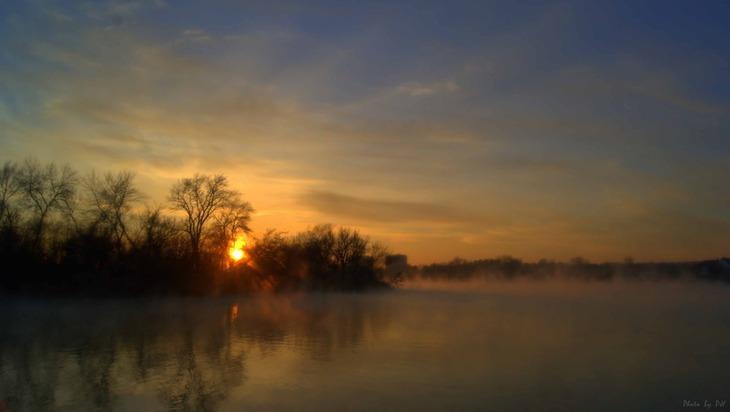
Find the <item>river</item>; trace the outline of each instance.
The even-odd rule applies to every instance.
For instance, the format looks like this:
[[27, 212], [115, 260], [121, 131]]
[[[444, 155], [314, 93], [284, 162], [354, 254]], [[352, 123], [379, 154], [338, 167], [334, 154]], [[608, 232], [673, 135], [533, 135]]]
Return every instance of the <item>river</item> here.
[[556, 410], [628, 411], [691, 410], [689, 402], [710, 402], [719, 409], [730, 393], [730, 289], [722, 284], [648, 283], [611, 283], [415, 284], [396, 291], [355, 294], [302, 294], [205, 298], [155, 298], [114, 300], [4, 299], [0, 305], [0, 411], [173, 410], [359, 411]]

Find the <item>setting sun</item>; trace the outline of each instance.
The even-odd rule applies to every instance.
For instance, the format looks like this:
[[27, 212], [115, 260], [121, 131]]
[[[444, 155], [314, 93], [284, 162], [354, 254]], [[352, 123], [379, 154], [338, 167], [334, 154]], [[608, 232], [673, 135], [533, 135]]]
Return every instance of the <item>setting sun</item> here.
[[236, 262], [242, 260], [245, 256], [244, 248], [246, 245], [246, 238], [242, 235], [238, 235], [235, 240], [232, 241], [232, 245], [229, 249], [229, 255], [232, 260]]

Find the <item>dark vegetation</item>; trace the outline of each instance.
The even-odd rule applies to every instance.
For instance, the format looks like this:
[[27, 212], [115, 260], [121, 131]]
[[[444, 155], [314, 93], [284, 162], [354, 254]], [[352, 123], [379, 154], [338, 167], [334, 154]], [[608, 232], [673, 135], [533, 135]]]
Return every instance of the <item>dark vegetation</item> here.
[[447, 263], [437, 263], [409, 269], [408, 277], [420, 277], [428, 279], [460, 280], [481, 279], [509, 280], [526, 279], [536, 280], [561, 279], [596, 281], [608, 281], [616, 279], [633, 280], [665, 280], [694, 279], [698, 280], [730, 282], [730, 259], [724, 258], [713, 260], [690, 262], [673, 262], [639, 263], [628, 257], [623, 262], [603, 263], [593, 263], [579, 257], [567, 262], [559, 262], [547, 260], [541, 260], [537, 262], [526, 262], [509, 256], [492, 259], [468, 260], [456, 258]]
[[578, 257], [567, 263], [551, 261], [526, 262], [510, 257], [469, 261], [457, 258], [449, 262], [409, 268], [404, 255], [388, 255], [386, 248], [351, 229], [320, 225], [298, 234], [291, 235], [271, 230], [249, 240], [245, 259], [235, 262], [229, 255], [233, 240], [251, 233], [249, 225], [254, 209], [237, 191], [231, 189], [224, 175], [197, 175], [179, 180], [171, 187], [165, 205], [150, 205], [134, 184], [134, 175], [129, 172], [80, 175], [70, 167], [45, 164], [29, 159], [20, 164], [7, 162], [0, 169], [0, 294], [58, 294], [104, 296], [120, 295], [211, 294], [268, 291], [313, 290], [358, 290], [386, 287], [400, 281], [402, 276], [452, 280], [480, 278], [489, 279], [549, 279], [558, 278], [592, 280], [631, 279], [697, 279], [729, 282], [730, 278], [730, 259], [677, 263], [637, 263], [630, 259], [620, 263], [592, 263]]
[[237, 191], [231, 189], [225, 176], [197, 175], [179, 180], [169, 191], [167, 206], [150, 206], [135, 185], [133, 174], [128, 172], [80, 175], [70, 167], [45, 164], [29, 159], [20, 164], [6, 162], [0, 170], [0, 293], [13, 294], [130, 295], [153, 294], [206, 294], [293, 290], [358, 290], [389, 285], [384, 279], [385, 248], [352, 229], [321, 225], [294, 236], [271, 230], [250, 241], [246, 253], [248, 258], [235, 263], [228, 255], [232, 240], [250, 233], [249, 225], [253, 208]]

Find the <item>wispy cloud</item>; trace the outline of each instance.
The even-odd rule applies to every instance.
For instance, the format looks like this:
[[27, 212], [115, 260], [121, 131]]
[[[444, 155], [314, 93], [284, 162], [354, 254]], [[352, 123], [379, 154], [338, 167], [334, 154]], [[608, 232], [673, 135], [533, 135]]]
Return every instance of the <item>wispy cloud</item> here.
[[483, 217], [467, 212], [456, 207], [437, 203], [366, 198], [319, 190], [311, 190], [301, 196], [302, 201], [323, 215], [338, 218], [344, 217], [350, 219], [368, 222], [389, 223], [405, 223], [418, 222], [432, 224], [463, 224], [467, 222], [474, 224], [485, 221]]
[[460, 87], [456, 82], [449, 80], [448, 81], [429, 83], [410, 82], [399, 85], [396, 89], [396, 92], [400, 94], [405, 94], [414, 97], [425, 97], [443, 93], [455, 93], [462, 89]]
[[184, 39], [191, 42], [196, 43], [207, 43], [213, 40], [212, 36], [204, 30], [195, 28], [191, 28], [193, 29], [188, 29], [184, 30], [182, 34]]

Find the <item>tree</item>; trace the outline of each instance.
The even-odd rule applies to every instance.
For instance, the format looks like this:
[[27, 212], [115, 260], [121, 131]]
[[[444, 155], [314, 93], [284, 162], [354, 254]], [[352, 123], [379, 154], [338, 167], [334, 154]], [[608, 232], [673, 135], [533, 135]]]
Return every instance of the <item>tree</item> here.
[[288, 283], [294, 275], [300, 275], [299, 271], [300, 267], [296, 261], [296, 253], [292, 243], [283, 233], [272, 230], [268, 230], [262, 236], [257, 238], [253, 246], [249, 251], [254, 267], [260, 277], [275, 279], [271, 283], [276, 285], [276, 287], [280, 287]]
[[185, 213], [183, 229], [189, 237], [192, 254], [194, 259], [199, 259], [201, 241], [211, 220], [224, 215], [225, 210], [233, 205], [241, 206], [236, 213], [240, 215], [235, 221], [247, 228], [245, 225], [248, 221], [251, 210], [250, 205], [240, 199], [240, 194], [228, 188], [228, 179], [223, 175], [203, 175], [197, 174], [190, 178], [184, 178], [172, 186], [168, 200], [172, 203], [174, 209], [179, 210]]
[[17, 219], [17, 212], [13, 207], [14, 198], [20, 193], [21, 189], [18, 177], [18, 168], [15, 163], [7, 161], [0, 169], [0, 227], [9, 227], [13, 225]]
[[77, 174], [69, 165], [65, 165], [59, 169], [53, 162], [43, 166], [34, 159], [27, 159], [19, 170], [18, 179], [21, 190], [27, 204], [35, 213], [33, 241], [34, 246], [39, 247], [41, 244], [48, 217], [52, 211], [57, 210], [64, 212], [73, 219], [73, 211], [71, 205], [74, 199], [76, 192]]
[[314, 273], [323, 274], [329, 270], [332, 262], [332, 253], [335, 242], [335, 237], [332, 225], [328, 224], [320, 224], [296, 236], [294, 242], [301, 250], [305, 260], [309, 265], [309, 269]]
[[116, 248], [118, 252], [123, 249], [125, 240], [131, 244], [133, 243], [127, 229], [127, 221], [134, 204], [143, 198], [141, 194], [134, 185], [134, 173], [125, 171], [114, 174], [106, 173], [103, 178], [99, 178], [93, 171], [85, 180], [85, 185], [90, 195], [91, 207], [89, 211], [92, 216], [92, 228], [102, 227], [113, 239]]
[[365, 257], [368, 250], [368, 240], [359, 234], [358, 230], [353, 230], [346, 228], [340, 228], [336, 235], [333, 250], [333, 255], [334, 263], [341, 272], [345, 272], [349, 269], [358, 267], [362, 263], [362, 259]]
[[368, 254], [372, 259], [374, 267], [380, 271], [384, 271], [386, 266], [386, 260], [390, 253], [389, 249], [385, 244], [375, 241], [370, 241], [368, 248]]
[[240, 233], [250, 233], [251, 231], [249, 224], [254, 209], [249, 202], [243, 201], [237, 196], [233, 196], [229, 201], [225, 202], [221, 207], [218, 213], [214, 214], [212, 224], [214, 241], [216, 249], [221, 250], [225, 250], [231, 240]]
[[148, 208], [140, 215], [140, 233], [138, 245], [144, 253], [154, 256], [160, 256], [171, 246], [170, 243], [178, 233], [178, 229], [174, 219], [164, 216], [160, 207]]

